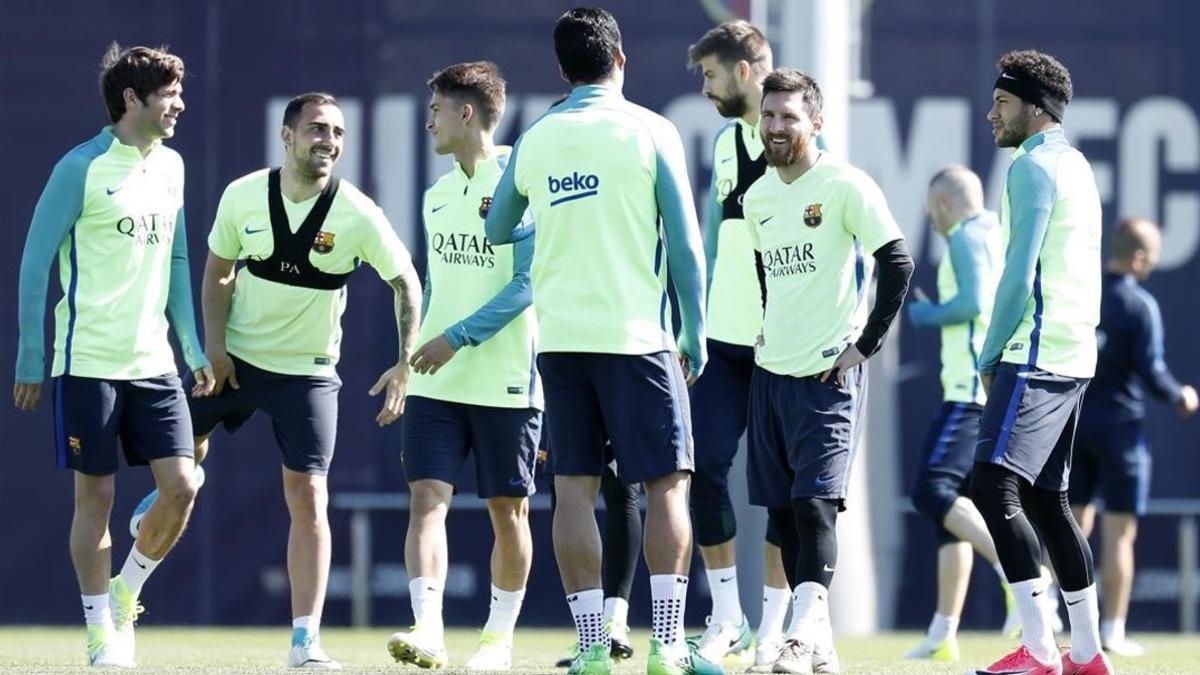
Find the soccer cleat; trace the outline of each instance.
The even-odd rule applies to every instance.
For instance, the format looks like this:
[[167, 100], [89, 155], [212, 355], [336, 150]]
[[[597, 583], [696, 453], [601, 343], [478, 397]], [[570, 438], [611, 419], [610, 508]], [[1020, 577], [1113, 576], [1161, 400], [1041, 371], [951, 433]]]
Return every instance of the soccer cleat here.
[[388, 650], [392, 657], [398, 662], [414, 665], [427, 669], [438, 669], [443, 667], [447, 664], [448, 656], [443, 640], [440, 636], [430, 636], [417, 625], [411, 631], [393, 633], [389, 638], [387, 645]]
[[817, 675], [837, 675], [841, 672], [840, 665], [840, 659], [835, 649], [830, 647], [828, 651], [824, 652], [819, 648], [814, 648], [812, 659], [812, 665], [813, 673]]
[[117, 576], [110, 580], [108, 596], [111, 614], [115, 631], [115, 643], [126, 659], [131, 663], [135, 661], [136, 648], [134, 630], [134, 626], [140, 614], [144, 612], [144, 608], [130, 592], [123, 578]]
[[[140, 530], [140, 525], [146, 514], [157, 499], [159, 493], [157, 489], [154, 489], [142, 499], [135, 508], [130, 519], [129, 528], [131, 536], [136, 540]], [[205, 472], [201, 465], [196, 465], [195, 470], [195, 478], [197, 490], [205, 483]]]
[[771, 673], [787, 673], [809, 675], [813, 673], [813, 651], [812, 646], [796, 639], [787, 639], [778, 658], [773, 665]]
[[287, 662], [288, 668], [320, 669], [329, 670], [339, 670], [343, 668], [342, 664], [328, 656], [317, 639], [307, 638], [303, 643], [290, 646]]
[[1123, 657], [1140, 657], [1145, 655], [1145, 648], [1138, 643], [1123, 637], [1119, 639], [1109, 639], [1107, 640], [1102, 638], [1102, 646], [1105, 651]]
[[101, 626], [89, 625], [87, 630], [88, 640], [87, 647], [88, 663], [90, 667], [132, 668], [136, 666], [130, 655], [125, 654], [117, 640], [117, 637], [114, 630]]
[[1022, 629], [1020, 617], [1016, 604], [1015, 597], [1010, 586], [1006, 583], [1002, 583], [1006, 613], [1005, 620], [1001, 632], [1003, 636], [1012, 639], [1019, 639]]
[[922, 659], [943, 662], [953, 662], [960, 660], [960, 653], [956, 637], [948, 637], [940, 641], [934, 642], [927, 634], [920, 643], [905, 655], [905, 659]]
[[726, 622], [712, 622], [710, 617], [704, 634], [695, 642], [696, 650], [707, 660], [713, 662], [720, 662], [726, 655], [743, 653], [751, 647], [752, 637], [748, 622], [743, 615], [741, 623], [737, 625]]
[[512, 653], [512, 636], [494, 632], [483, 631], [480, 636], [478, 651], [466, 662], [465, 667], [466, 671], [507, 671], [511, 669]]
[[779, 638], [765, 641], [757, 644], [755, 648], [753, 665], [748, 668], [746, 672], [755, 673], [768, 673], [772, 672], [774, 663], [778, 658], [781, 652], [783, 645], [783, 639], [781, 635]]
[[681, 640], [672, 645], [667, 645], [657, 638], [650, 639], [646, 670], [647, 675], [724, 675], [725, 670], [719, 663], [708, 660], [699, 652], [696, 644]]
[[607, 675], [611, 673], [613, 664], [609, 649], [602, 643], [594, 643], [587, 650], [579, 651], [572, 661], [566, 675]]
[[629, 635], [629, 629], [627, 625], [616, 622], [610, 619], [607, 626], [610, 634], [611, 642], [610, 657], [615, 660], [623, 660], [631, 658], [634, 654], [634, 650]]
[[1115, 670], [1111, 663], [1103, 652], [1099, 652], [1092, 660], [1085, 664], [1078, 664], [1072, 661], [1069, 652], [1062, 654], [1062, 675], [1115, 675]]
[[973, 672], [977, 675], [1063, 675], [1062, 663], [1059, 659], [1049, 662], [1040, 661], [1030, 652], [1026, 646], [1022, 645], [1015, 651], [1002, 658], [985, 669], [978, 669]]

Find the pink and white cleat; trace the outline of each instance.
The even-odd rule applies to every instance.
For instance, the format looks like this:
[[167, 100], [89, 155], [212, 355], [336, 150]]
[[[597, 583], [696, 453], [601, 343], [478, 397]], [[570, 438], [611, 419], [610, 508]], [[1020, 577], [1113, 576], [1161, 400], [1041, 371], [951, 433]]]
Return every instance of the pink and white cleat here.
[[1039, 661], [1030, 651], [1023, 645], [1016, 650], [985, 669], [974, 670], [975, 675], [1063, 675], [1064, 671], [1063, 665], [1066, 661], [1066, 657], [1061, 661], [1057, 659], [1050, 662]]
[[1101, 650], [1092, 660], [1085, 664], [1079, 664], [1072, 661], [1069, 652], [1062, 653], [1062, 671], [1063, 675], [1115, 675], [1115, 669], [1105, 654]]

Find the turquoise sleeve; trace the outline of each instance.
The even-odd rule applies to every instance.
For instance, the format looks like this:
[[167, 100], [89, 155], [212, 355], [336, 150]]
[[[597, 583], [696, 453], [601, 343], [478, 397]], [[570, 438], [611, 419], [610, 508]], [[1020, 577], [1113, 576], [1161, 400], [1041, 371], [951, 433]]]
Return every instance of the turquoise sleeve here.
[[494, 191], [492, 204], [488, 212], [484, 226], [485, 234], [490, 243], [497, 245], [510, 243], [530, 236], [533, 232], [531, 227], [521, 227], [523, 216], [528, 206], [528, 198], [519, 192], [515, 184], [515, 173], [517, 165], [520, 139], [514, 146], [501, 178]]
[[933, 327], [963, 323], [973, 320], [980, 315], [984, 300], [980, 280], [980, 270], [988, 264], [986, 242], [973, 226], [965, 225], [950, 237], [948, 247], [957, 287], [956, 295], [948, 299], [939, 298], [940, 302], [916, 301], [909, 305], [910, 318], [917, 327]]
[[723, 218], [723, 208], [719, 199], [717, 167], [715, 163], [716, 157], [715, 151], [716, 145], [716, 140], [713, 142], [713, 156], [714, 160], [704, 216], [705, 222], [703, 234], [704, 240], [704, 249], [706, 260], [706, 297], [711, 288], [716, 261], [719, 251], [719, 240], [720, 228]]
[[513, 278], [494, 297], [468, 317], [450, 326], [444, 331], [444, 335], [455, 351], [465, 346], [476, 346], [486, 341], [502, 329], [523, 312], [532, 304], [532, 287], [530, 273], [534, 252], [534, 238], [530, 237], [514, 243]]
[[667, 247], [668, 270], [678, 298], [681, 326], [679, 349], [688, 360], [692, 376], [699, 376], [706, 361], [704, 302], [706, 280], [703, 252], [681, 141], [676, 137], [667, 140], [668, 147], [658, 147], [655, 190]]
[[1043, 167], [1027, 155], [1015, 161], [1009, 171], [1007, 186], [1010, 210], [1010, 237], [1003, 270], [996, 293], [990, 325], [979, 360], [979, 373], [986, 374], [993, 373], [1007, 343], [1019, 326], [1034, 290], [1039, 272], [1039, 258], [1056, 195], [1053, 179]]
[[170, 277], [167, 301], [167, 312], [189, 370], [193, 372], [210, 365], [206, 356], [201, 348], [196, 326], [188, 252], [184, 210], [182, 205], [177, 213], [170, 267]]
[[39, 383], [45, 378], [45, 360], [44, 329], [46, 301], [50, 270], [56, 254], [82, 212], [83, 196], [89, 161], [70, 154], [56, 165], [36, 205], [21, 259], [18, 290], [18, 320], [19, 338], [15, 380], [20, 383]]

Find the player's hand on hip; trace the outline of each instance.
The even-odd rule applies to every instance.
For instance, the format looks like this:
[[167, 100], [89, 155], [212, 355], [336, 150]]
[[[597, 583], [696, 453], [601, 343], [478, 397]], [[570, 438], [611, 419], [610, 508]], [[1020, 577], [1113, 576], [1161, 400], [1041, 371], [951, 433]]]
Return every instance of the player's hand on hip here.
[[206, 366], [196, 370], [193, 374], [195, 382], [191, 392], [192, 396], [197, 398], [210, 396], [213, 395], [216, 381], [212, 366]]
[[30, 383], [26, 383], [16, 382], [13, 390], [14, 402], [17, 408], [24, 411], [29, 411], [36, 410], [40, 402], [42, 382]]
[[855, 345], [851, 345], [840, 354], [831, 368], [821, 374], [820, 381], [825, 382], [831, 375], [835, 377], [836, 383], [843, 388], [846, 384], [846, 379], [845, 372], [850, 369], [866, 361], [866, 357], [859, 351]]
[[395, 421], [403, 413], [404, 403], [410, 372], [408, 364], [401, 362], [391, 367], [383, 373], [373, 387], [369, 391], [369, 395], [375, 396], [382, 392], [386, 392], [384, 403], [376, 418], [377, 423], [381, 426], [385, 426]]
[[211, 365], [211, 371], [214, 383], [206, 395], [215, 396], [222, 394], [226, 382], [234, 389], [240, 389], [233, 360], [225, 351], [214, 351], [207, 354]]
[[1181, 397], [1177, 408], [1182, 416], [1187, 417], [1195, 414], [1200, 406], [1200, 396], [1198, 396], [1197, 391], [1192, 385], [1183, 385], [1181, 388]]
[[412, 356], [409, 363], [417, 373], [432, 375], [453, 358], [456, 352], [444, 335], [438, 335], [425, 343]]

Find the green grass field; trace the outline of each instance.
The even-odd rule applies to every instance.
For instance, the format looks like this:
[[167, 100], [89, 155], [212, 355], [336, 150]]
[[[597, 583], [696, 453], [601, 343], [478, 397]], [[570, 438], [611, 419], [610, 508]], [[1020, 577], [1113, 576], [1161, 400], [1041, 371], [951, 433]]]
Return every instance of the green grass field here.
[[[138, 629], [140, 671], [159, 673], [257, 673], [284, 672], [288, 632], [282, 628], [147, 628]], [[1011, 644], [992, 635], [973, 633], [959, 636], [964, 659], [959, 665], [904, 661], [899, 657], [920, 638], [916, 633], [892, 633], [873, 637], [838, 639], [838, 647], [846, 674], [960, 674], [999, 655]], [[0, 673], [84, 673], [93, 671], [83, 666], [83, 628], [41, 627], [0, 627]], [[1200, 636], [1140, 635], [1135, 637], [1148, 648], [1148, 657], [1114, 661], [1121, 675], [1200, 673]], [[393, 663], [385, 649], [387, 630], [325, 629], [322, 633], [325, 648], [352, 673], [416, 672]], [[516, 638], [516, 673], [554, 673], [553, 664], [573, 639], [572, 631], [519, 629]], [[447, 635], [452, 664], [461, 664], [472, 653], [475, 631], [453, 630]], [[644, 673], [645, 634], [635, 634], [636, 657], [615, 669], [617, 673]], [[741, 673], [746, 666], [731, 660], [725, 664], [729, 673]]]

